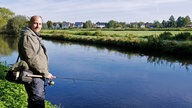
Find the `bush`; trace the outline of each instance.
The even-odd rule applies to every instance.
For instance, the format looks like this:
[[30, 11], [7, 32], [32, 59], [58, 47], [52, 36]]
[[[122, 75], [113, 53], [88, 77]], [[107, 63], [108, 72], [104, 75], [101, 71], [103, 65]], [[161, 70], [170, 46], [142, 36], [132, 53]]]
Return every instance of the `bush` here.
[[[5, 74], [7, 74], [3, 71], [8, 70], [8, 67], [1, 64], [3, 64], [1, 61], [0, 63], [0, 79], [4, 79], [3, 80], [5, 79]], [[4, 64], [5, 64], [6, 63], [4, 63]]]
[[[27, 108], [27, 99], [28, 97], [24, 87], [25, 86], [21, 84], [17, 84], [9, 82], [6, 80], [5, 79], [5, 73], [4, 71], [8, 69], [8, 67], [2, 64], [4, 63], [0, 62], [0, 108]], [[46, 101], [45, 100], [45, 104], [46, 108], [56, 108], [56, 106], [51, 104], [50, 102]]]
[[0, 80], [0, 101], [5, 104], [3, 105], [7, 108], [25, 108], [27, 105], [27, 95], [25, 91], [24, 86], [20, 84], [11, 83], [5, 80]]
[[192, 40], [192, 36], [191, 36], [190, 32], [183, 32], [185, 33], [180, 33], [175, 35], [175, 39], [178, 40]]
[[8, 30], [6, 30], [8, 34], [11, 34], [16, 35], [20, 34], [20, 32], [24, 26], [25, 27], [27, 24], [27, 20], [25, 16], [17, 15], [19, 16], [16, 16], [8, 20], [7, 28], [6, 29]]
[[91, 36], [93, 35], [93, 33], [86, 31], [84, 32], [80, 32], [76, 33], [76, 35], [80, 35]]
[[160, 39], [167, 40], [171, 39], [172, 35], [172, 33], [170, 32], [164, 32], [160, 34], [159, 37]]
[[147, 45], [148, 43], [148, 49], [152, 49], [152, 50], [156, 51], [161, 49], [163, 45], [163, 40], [158, 37], [154, 36], [149, 36], [148, 39]]
[[97, 31], [92, 35], [97, 36], [103, 36], [102, 32], [100, 31], [102, 30], [99, 30]]

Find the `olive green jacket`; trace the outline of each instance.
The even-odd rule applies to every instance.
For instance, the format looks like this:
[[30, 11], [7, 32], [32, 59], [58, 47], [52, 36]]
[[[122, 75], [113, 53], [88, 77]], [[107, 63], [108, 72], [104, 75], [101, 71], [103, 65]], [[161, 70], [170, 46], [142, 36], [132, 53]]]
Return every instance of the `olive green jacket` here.
[[32, 70], [34, 74], [44, 75], [42, 76], [47, 77], [49, 73], [48, 70], [48, 56], [47, 58], [46, 50], [44, 46], [41, 42], [41, 38], [28, 27], [26, 27], [26, 28], [22, 30], [20, 39], [18, 45], [18, 50], [21, 61], [22, 60], [26, 61], [28, 65], [30, 70]]

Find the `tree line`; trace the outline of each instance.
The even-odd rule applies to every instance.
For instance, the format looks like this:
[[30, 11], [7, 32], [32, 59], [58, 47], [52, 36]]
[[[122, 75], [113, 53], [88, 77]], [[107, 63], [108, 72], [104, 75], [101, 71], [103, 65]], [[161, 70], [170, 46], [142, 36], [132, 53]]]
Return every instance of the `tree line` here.
[[[188, 27], [192, 27], [192, 25], [189, 24], [191, 24], [191, 20], [189, 16], [185, 16], [185, 17], [180, 16], [175, 20], [174, 16], [172, 14], [168, 20], [166, 20], [168, 21], [164, 20], [161, 22], [160, 22], [156, 20], [152, 23], [146, 22], [147, 23], [143, 22], [132, 22], [127, 24], [126, 22], [119, 22], [114, 20], [110, 20], [110, 21], [105, 23], [105, 28], [179, 28]], [[55, 25], [56, 25], [60, 26], [57, 28], [62, 28], [62, 22], [53, 22], [49, 20], [50, 21], [47, 21], [45, 25], [47, 25], [43, 28], [46, 28], [53, 29]], [[82, 28], [95, 28], [97, 27], [96, 24], [92, 23], [91, 20], [87, 20], [89, 21], [84, 22]]]
[[[125, 22], [120, 22], [113, 20], [108, 21], [110, 22], [103, 23], [105, 24], [105, 28], [179, 28], [186, 27], [190, 26], [191, 22], [191, 20], [189, 16], [184, 16], [186, 17], [179, 16], [176, 20], [172, 14], [169, 19], [167, 21], [165, 20], [161, 21], [163, 22], [155, 21], [152, 23], [146, 22], [133, 22], [128, 24]], [[22, 15], [15, 15], [15, 13], [10, 10], [6, 8], [0, 7], [0, 33], [17, 34], [19, 34], [21, 29], [26, 26], [27, 26], [29, 19], [30, 18]], [[49, 20], [45, 23], [43, 23], [43, 28], [46, 29], [53, 29], [54, 24], [56, 24], [60, 26], [61, 29], [62, 23], [63, 22], [53, 22]], [[96, 28], [96, 24], [95, 24], [91, 22], [93, 21], [89, 20], [85, 22], [84, 21], [82, 28]]]

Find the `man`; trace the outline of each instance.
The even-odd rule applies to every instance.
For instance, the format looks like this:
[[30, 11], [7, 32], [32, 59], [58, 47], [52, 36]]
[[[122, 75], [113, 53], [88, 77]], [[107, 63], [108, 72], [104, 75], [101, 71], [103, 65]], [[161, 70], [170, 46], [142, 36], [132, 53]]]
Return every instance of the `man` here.
[[41, 42], [41, 38], [39, 37], [39, 33], [42, 27], [42, 18], [39, 16], [32, 16], [29, 22], [29, 27], [26, 27], [21, 33], [21, 37], [18, 44], [18, 48], [20, 59], [26, 61], [28, 65], [30, 70], [36, 75], [41, 75], [44, 77], [42, 78], [33, 78], [33, 81], [29, 84], [24, 84], [25, 86], [25, 88], [28, 94], [28, 108], [45, 108], [44, 99], [45, 101], [45, 78], [52, 79], [55, 77], [48, 71], [48, 58], [46, 52], [46, 50], [44, 46]]

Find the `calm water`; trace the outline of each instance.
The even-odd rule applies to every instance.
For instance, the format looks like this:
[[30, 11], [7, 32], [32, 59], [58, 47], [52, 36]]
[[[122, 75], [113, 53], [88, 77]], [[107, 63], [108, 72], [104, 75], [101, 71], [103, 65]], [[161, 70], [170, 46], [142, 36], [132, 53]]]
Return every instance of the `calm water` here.
[[[49, 58], [50, 71], [57, 77], [54, 81], [55, 81], [55, 86], [47, 86], [47, 92], [46, 99], [53, 103], [65, 108], [192, 108], [192, 67], [189, 61], [180, 61], [170, 58], [164, 59], [153, 57], [151, 57], [140, 54], [127, 53], [127, 54], [103, 48], [98, 48], [91, 46], [85, 46], [76, 44], [64, 43], [60, 43], [48, 41], [44, 41], [45, 46], [47, 47]], [[0, 60], [5, 60], [9, 63], [14, 63], [16, 60], [17, 54], [16, 49], [9, 51], [2, 51]], [[71, 78], [75, 80], [65, 79], [66, 78]]]

